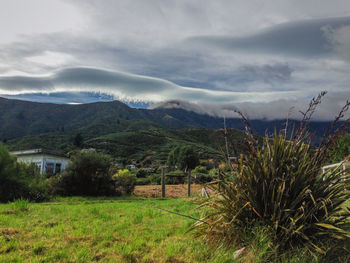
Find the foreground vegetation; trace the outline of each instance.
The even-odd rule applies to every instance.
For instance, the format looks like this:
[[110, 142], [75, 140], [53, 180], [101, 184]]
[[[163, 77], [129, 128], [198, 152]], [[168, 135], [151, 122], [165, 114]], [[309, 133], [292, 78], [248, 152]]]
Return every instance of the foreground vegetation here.
[[[192, 233], [188, 233], [189, 228], [193, 224], [193, 220], [160, 210], [156, 207], [167, 209], [194, 217], [199, 217], [198, 204], [192, 199], [137, 199], [133, 197], [87, 198], [75, 197], [73, 198], [60, 198], [48, 203], [33, 204], [22, 200], [7, 204], [0, 204], [0, 262], [146, 262], [265, 262], [264, 258], [269, 254], [269, 236], [265, 233], [263, 228], [255, 228], [251, 234], [246, 235], [251, 238], [250, 243], [240, 257], [234, 259], [235, 252], [238, 247], [225, 248], [206, 244], [204, 240], [195, 238]], [[289, 258], [290, 262], [316, 262], [315, 259], [302, 254], [302, 251], [294, 250], [294, 257]]]
[[193, 238], [191, 234], [186, 233], [193, 222], [193, 220], [162, 211], [155, 207], [169, 209], [199, 218], [199, 212], [195, 209], [197, 205], [192, 201], [184, 199], [161, 200], [157, 199], [113, 198], [62, 198], [49, 203], [34, 204], [23, 201], [0, 205], [0, 262], [89, 262], [93, 261], [108, 262], [228, 262], [232, 258], [233, 252], [203, 246], [202, 241]]
[[344, 125], [332, 132], [339, 119], [343, 118], [350, 105], [350, 101], [347, 102], [325, 134], [317, 147], [311, 147], [308, 127], [311, 117], [325, 93], [325, 91], [311, 101], [308, 109], [303, 114], [303, 118], [299, 128], [289, 136], [287, 123], [284, 132], [275, 132], [272, 138], [266, 136], [263, 144], [257, 144], [248, 121], [242, 113], [238, 111], [246, 125], [247, 137], [246, 144], [248, 148], [247, 154], [240, 157], [238, 164], [230, 173], [221, 173], [219, 181], [212, 186], [218, 189], [218, 194], [204, 204], [208, 212], [196, 225], [198, 234], [205, 237], [209, 242], [216, 243], [223, 242], [229, 246], [250, 245], [254, 236], [263, 232], [268, 241], [263, 261], [270, 261], [288, 259], [294, 255], [296, 250], [306, 255], [327, 262], [350, 262], [350, 208], [345, 205], [350, 198], [350, 172], [342, 170], [342, 165], [323, 173], [321, 168], [326, 164], [329, 152], [348, 128]]

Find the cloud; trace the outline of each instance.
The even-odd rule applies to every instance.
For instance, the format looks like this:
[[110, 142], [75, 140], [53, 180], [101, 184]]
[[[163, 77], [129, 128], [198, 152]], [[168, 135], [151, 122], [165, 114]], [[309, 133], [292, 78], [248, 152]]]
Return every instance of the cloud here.
[[284, 23], [244, 37], [220, 36], [202, 36], [189, 38], [188, 42], [192, 42], [195, 44], [221, 48], [227, 50], [239, 50], [249, 52], [259, 53], [263, 52], [273, 54], [278, 54], [294, 56], [321, 56], [331, 54], [333, 46], [329, 42], [329, 38], [325, 32], [325, 28], [330, 28], [336, 31], [345, 26], [350, 26], [350, 17], [342, 17], [336, 18], [316, 19]]
[[185, 99], [190, 101], [215, 102], [221, 103], [228, 102], [249, 101], [254, 102], [258, 97], [258, 101], [270, 101], [271, 98], [279, 98], [287, 96], [297, 96], [298, 92], [291, 91], [283, 92], [257, 92], [253, 93], [224, 91], [215, 91], [207, 89], [199, 89], [180, 86], [168, 81], [161, 79], [103, 69], [79, 67], [77, 68], [69, 68], [58, 71], [54, 74], [33, 77], [23, 76], [10, 76], [0, 77], [0, 94], [7, 95], [11, 95], [44, 92], [48, 93], [59, 92], [95, 92], [109, 94], [118, 99], [133, 101], [158, 102], [170, 99]]
[[[269, 103], [264, 102], [228, 103], [219, 104], [207, 103], [192, 103], [180, 100], [172, 100], [161, 103], [154, 104], [150, 107], [151, 109], [162, 108], [177, 108], [195, 112], [201, 114], [206, 114], [211, 116], [233, 118], [239, 117], [235, 110], [241, 111], [244, 115], [250, 119], [265, 119], [269, 120], [280, 119], [301, 119], [301, 115], [300, 111], [304, 111], [308, 108], [309, 101], [305, 99], [293, 100], [295, 99], [278, 99]], [[345, 104], [346, 98], [350, 94], [347, 92], [343, 92], [335, 96], [333, 95], [326, 95], [313, 116], [313, 120], [320, 121], [329, 120], [333, 120], [337, 114]], [[347, 112], [343, 119], [350, 118], [350, 112]]]
[[35, 56], [27, 57], [26, 59], [32, 62], [46, 66], [53, 67], [64, 66], [71, 63], [74, 60], [72, 56], [68, 54], [58, 52], [46, 51], [43, 54]]
[[16, 99], [37, 102], [44, 103], [53, 102], [57, 104], [77, 104], [97, 102], [106, 101], [112, 101], [114, 100], [113, 96], [109, 96], [105, 94], [88, 92], [55, 92], [51, 93], [27, 93], [15, 95], [2, 95], [2, 97], [10, 99]]
[[324, 31], [324, 34], [327, 39], [329, 43], [329, 47], [340, 57], [344, 58], [350, 61], [350, 25], [346, 24], [340, 27], [336, 28], [335, 28], [329, 25], [326, 26], [321, 29]]
[[38, 0], [32, 1], [10, 0], [10, 1], [1, 1], [0, 18], [0, 43], [8, 43], [17, 39], [21, 36], [35, 34], [49, 33], [58, 31], [69, 30], [77, 30], [84, 25], [83, 13], [82, 15], [79, 10], [70, 4], [59, 0]]
[[[161, 102], [165, 100], [178, 100], [187, 101], [211, 110], [213, 114], [221, 114], [223, 109], [228, 113], [232, 104], [244, 108], [250, 115], [271, 118], [282, 116], [289, 106], [306, 103], [321, 90], [328, 90], [330, 99], [337, 105], [342, 100], [336, 95], [341, 94], [343, 98], [349, 97], [350, 69], [349, 45], [350, 7], [347, 0], [336, 0], [332, 1], [312, 0], [298, 4], [287, 0], [276, 1], [268, 0], [235, 1], [225, 0], [163, 1], [159, 0], [143, 1], [106, 0], [102, 2], [94, 0], [84, 0], [70, 1], [64, 0], [62, 9], [57, 4], [57, 14], [53, 15], [55, 22], [51, 23], [45, 14], [52, 14], [55, 8], [46, 3], [42, 5], [26, 5], [26, 14], [15, 30], [16, 36], [0, 43], [0, 94], [21, 94], [27, 98], [35, 99], [35, 93], [47, 94], [54, 101], [66, 101], [58, 93], [68, 98], [75, 96], [79, 102], [98, 100], [93, 94], [106, 94], [125, 101]], [[6, 27], [8, 20], [13, 22], [15, 17], [20, 20], [20, 9], [3, 8], [10, 11], [7, 16], [0, 16], [1, 24]], [[48, 22], [39, 30], [35, 30], [36, 22], [31, 18], [37, 16], [40, 21]], [[329, 107], [322, 114], [329, 117], [333, 108]], [[67, 6], [69, 13], [65, 22], [64, 10]], [[78, 92], [87, 92], [85, 96], [79, 96]], [[77, 13], [77, 21], [71, 14]]]
[[245, 75], [249, 80], [258, 81], [262, 81], [270, 83], [284, 81], [288, 81], [291, 79], [291, 75], [293, 71], [294, 70], [290, 68], [288, 64], [274, 64], [272, 65], [267, 64], [263, 65], [246, 65], [241, 67], [240, 70], [241, 75]]

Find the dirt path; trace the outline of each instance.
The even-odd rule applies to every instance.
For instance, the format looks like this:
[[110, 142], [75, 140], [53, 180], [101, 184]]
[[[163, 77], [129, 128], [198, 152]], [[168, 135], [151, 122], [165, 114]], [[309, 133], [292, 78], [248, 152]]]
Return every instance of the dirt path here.
[[[143, 197], [161, 197], [161, 185], [146, 185], [142, 186], [136, 186], [133, 195]], [[166, 197], [171, 198], [186, 197], [187, 195], [187, 184], [181, 184], [179, 185], [166, 185]], [[196, 195], [200, 195], [201, 193], [202, 186], [197, 184], [193, 184], [192, 186], [191, 184], [191, 194]]]

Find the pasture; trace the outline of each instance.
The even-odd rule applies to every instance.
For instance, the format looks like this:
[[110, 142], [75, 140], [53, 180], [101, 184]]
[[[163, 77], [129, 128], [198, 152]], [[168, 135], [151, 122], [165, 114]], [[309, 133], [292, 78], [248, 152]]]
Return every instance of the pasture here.
[[193, 222], [193, 220], [160, 210], [154, 207], [159, 207], [196, 217], [201, 216], [196, 208], [197, 204], [191, 199], [145, 199], [133, 197], [113, 198], [88, 198], [76, 197], [74, 198], [60, 198], [51, 202], [38, 204], [22, 202], [0, 204], [0, 262], [229, 262], [232, 257], [232, 252], [221, 249], [215, 249], [205, 245], [201, 240], [194, 238], [192, 233], [186, 233]]

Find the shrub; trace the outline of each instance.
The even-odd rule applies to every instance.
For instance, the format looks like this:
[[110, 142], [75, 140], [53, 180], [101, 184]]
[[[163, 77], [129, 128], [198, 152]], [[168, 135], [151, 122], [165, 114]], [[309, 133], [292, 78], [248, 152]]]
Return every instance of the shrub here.
[[214, 168], [210, 170], [209, 173], [210, 177], [214, 178], [218, 178], [219, 170], [220, 169]]
[[50, 178], [53, 194], [66, 195], [70, 196], [75, 195], [94, 196], [109, 195], [113, 195], [116, 193], [112, 177], [109, 171], [111, 164], [111, 158], [107, 155], [95, 152], [96, 151], [91, 151], [87, 152], [80, 152], [73, 156], [71, 161], [63, 173], [55, 177]]
[[[320, 101], [323, 94], [310, 103], [310, 107], [305, 114], [300, 127], [293, 137], [287, 138], [287, 132], [275, 133], [272, 139], [266, 137], [263, 144], [257, 145], [248, 122], [245, 117], [241, 115], [247, 126], [247, 141], [248, 149], [247, 154], [241, 157], [238, 164], [237, 170], [229, 174], [225, 173], [221, 174], [220, 190], [216, 196], [206, 202], [209, 213], [195, 225], [199, 228], [197, 234], [203, 235], [210, 241], [223, 241], [228, 244], [247, 245], [243, 233], [254, 225], [264, 226], [271, 235], [272, 246], [278, 255], [291, 249], [304, 248], [310, 253], [315, 255], [319, 253], [329, 256], [336, 251], [337, 256], [349, 252], [350, 234], [347, 229], [349, 225], [349, 210], [343, 207], [345, 202], [350, 199], [350, 192], [345, 190], [350, 187], [350, 176], [339, 169], [332, 170], [325, 174], [321, 174], [321, 168], [326, 161], [327, 151], [336, 141], [345, 130], [340, 128], [331, 136], [326, 132], [321, 144], [315, 148], [310, 147], [310, 138], [307, 131], [308, 123], [316, 106]], [[348, 108], [350, 104], [349, 101], [342, 110], [328, 131], [330, 131]]]
[[151, 184], [158, 185], [162, 184], [161, 183], [161, 174], [159, 173], [155, 173], [149, 176]]
[[122, 194], [130, 194], [133, 192], [136, 182], [136, 176], [132, 174], [131, 173], [129, 170], [125, 169], [121, 170], [119, 170], [113, 177], [117, 191], [121, 193]]
[[150, 173], [146, 170], [141, 168], [142, 169], [138, 169], [138, 171], [136, 173], [136, 177], [139, 178], [144, 178], [148, 176], [149, 174]]
[[215, 178], [211, 176], [206, 168], [207, 167], [201, 166], [197, 166], [192, 172], [192, 176], [194, 176], [194, 182], [197, 183], [201, 183], [201, 184], [210, 182]]
[[4, 146], [0, 145], [0, 202], [6, 202], [21, 198], [28, 199], [32, 201], [41, 201], [49, 199], [47, 188], [46, 180], [41, 176], [37, 167], [33, 164], [29, 165], [22, 163], [17, 163], [16, 158], [10, 155], [8, 151]]
[[207, 167], [202, 166], [198, 166], [194, 168], [192, 172], [194, 173], [198, 173], [207, 174], [208, 172], [206, 168]]

